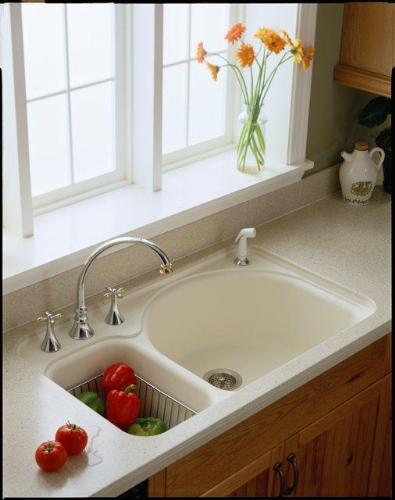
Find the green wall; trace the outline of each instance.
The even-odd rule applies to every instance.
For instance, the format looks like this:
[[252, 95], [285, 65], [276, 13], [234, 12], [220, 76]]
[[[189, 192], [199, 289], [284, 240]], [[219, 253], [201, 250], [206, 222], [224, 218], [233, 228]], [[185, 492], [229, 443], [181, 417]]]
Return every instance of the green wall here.
[[357, 125], [357, 117], [363, 106], [374, 96], [365, 92], [349, 88], [335, 83], [333, 79], [334, 66], [339, 62], [342, 26], [343, 10], [344, 4], [338, 3], [334, 4], [318, 4], [316, 34], [309, 119], [306, 157], [315, 162], [315, 167], [308, 173], [313, 173], [327, 167], [335, 165], [341, 161], [340, 152], [345, 149], [352, 150], [352, 146], [355, 140], [362, 139], [368, 140], [373, 146], [375, 137], [382, 126], [375, 129], [369, 129]]

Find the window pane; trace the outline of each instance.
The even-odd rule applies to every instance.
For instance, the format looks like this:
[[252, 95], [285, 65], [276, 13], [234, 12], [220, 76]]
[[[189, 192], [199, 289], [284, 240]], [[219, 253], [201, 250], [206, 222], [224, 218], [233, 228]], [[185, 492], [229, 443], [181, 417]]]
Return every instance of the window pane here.
[[224, 38], [229, 28], [229, 13], [230, 11], [229, 4], [192, 4], [191, 33], [191, 48], [190, 57], [195, 57], [197, 44], [202, 41], [207, 51], [212, 52], [223, 50], [227, 48], [227, 44]]
[[23, 39], [24, 49], [26, 92], [28, 99], [65, 89], [66, 84], [65, 67], [64, 24], [64, 5], [50, 5], [35, 3], [23, 3], [22, 8]]
[[163, 154], [180, 149], [186, 146], [186, 124], [187, 102], [187, 63], [163, 69], [163, 129], [162, 134], [163, 148]]
[[167, 64], [187, 59], [188, 55], [188, 20], [189, 4], [164, 4], [164, 19], [163, 42], [163, 64]]
[[88, 179], [115, 170], [114, 137], [114, 95], [113, 82], [107, 82], [71, 92], [72, 133], [73, 143], [74, 177], [76, 182]]
[[113, 36], [114, 18], [114, 4], [67, 4], [67, 10], [70, 75], [70, 83], [72, 87], [111, 77], [115, 74], [113, 70], [114, 52]]
[[227, 83], [227, 73], [226, 68], [221, 68], [217, 81], [213, 81], [206, 66], [193, 62], [191, 64], [190, 90], [189, 107], [190, 105], [189, 122], [189, 136], [188, 140], [190, 145], [216, 138], [225, 134], [226, 87]]
[[60, 95], [32, 102], [27, 104], [28, 120], [29, 148], [31, 172], [32, 195], [34, 196], [52, 191], [59, 188], [69, 185], [71, 181], [69, 152], [68, 147], [67, 104], [65, 95]]

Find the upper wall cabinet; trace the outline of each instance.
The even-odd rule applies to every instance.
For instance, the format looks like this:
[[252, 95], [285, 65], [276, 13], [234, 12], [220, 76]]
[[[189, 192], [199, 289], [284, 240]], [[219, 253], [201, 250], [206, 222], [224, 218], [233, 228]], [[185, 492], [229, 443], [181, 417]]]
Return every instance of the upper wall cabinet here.
[[389, 3], [357, 2], [355, 3], [347, 3], [344, 8], [343, 27], [340, 59], [340, 63], [335, 67], [334, 78], [337, 83], [376, 94], [390, 97], [391, 93], [391, 70], [394, 65], [395, 51], [394, 39], [395, 13], [395, 6]]

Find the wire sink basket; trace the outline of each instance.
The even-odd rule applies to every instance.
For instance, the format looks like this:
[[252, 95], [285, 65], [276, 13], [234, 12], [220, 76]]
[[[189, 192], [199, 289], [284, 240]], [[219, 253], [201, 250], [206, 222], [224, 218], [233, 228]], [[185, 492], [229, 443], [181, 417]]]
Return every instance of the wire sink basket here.
[[[197, 412], [183, 403], [170, 396], [154, 385], [136, 374], [137, 381], [137, 385], [136, 393], [139, 397], [141, 402], [140, 417], [153, 417], [162, 419], [166, 424], [167, 428], [169, 429], [188, 419], [197, 413]], [[101, 381], [103, 377], [102, 373], [66, 390], [77, 398], [82, 392], [89, 391], [93, 391], [99, 394], [103, 399], [103, 392], [101, 386]]]

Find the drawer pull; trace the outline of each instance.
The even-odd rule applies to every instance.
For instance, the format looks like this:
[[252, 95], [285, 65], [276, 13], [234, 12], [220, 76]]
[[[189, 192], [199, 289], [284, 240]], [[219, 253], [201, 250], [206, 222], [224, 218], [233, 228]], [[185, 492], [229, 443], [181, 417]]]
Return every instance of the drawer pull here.
[[286, 489], [286, 495], [290, 495], [291, 493], [295, 491], [298, 485], [299, 477], [299, 472], [295, 453], [291, 452], [287, 457], [287, 461], [291, 464], [293, 472], [293, 482], [291, 486], [287, 486]]
[[273, 467], [273, 469], [277, 474], [279, 478], [280, 484], [280, 488], [278, 496], [278, 498], [280, 498], [286, 495], [286, 492], [287, 488], [285, 482], [285, 478], [282, 469], [282, 463], [278, 462], [280, 463], [276, 463]]

